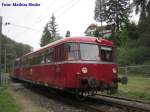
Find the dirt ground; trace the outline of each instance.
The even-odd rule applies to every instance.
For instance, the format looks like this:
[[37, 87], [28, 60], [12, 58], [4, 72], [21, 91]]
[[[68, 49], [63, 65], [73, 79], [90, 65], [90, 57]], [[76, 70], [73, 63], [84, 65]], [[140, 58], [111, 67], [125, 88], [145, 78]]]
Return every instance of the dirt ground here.
[[52, 112], [54, 111], [50, 111], [43, 107], [39, 106], [39, 105], [34, 103], [29, 97], [24, 95], [25, 94], [20, 94], [22, 93], [18, 91], [21, 91], [13, 88], [9, 88], [9, 90], [8, 90], [10, 94], [14, 99], [16, 102], [18, 106], [20, 106], [22, 111], [20, 112]]

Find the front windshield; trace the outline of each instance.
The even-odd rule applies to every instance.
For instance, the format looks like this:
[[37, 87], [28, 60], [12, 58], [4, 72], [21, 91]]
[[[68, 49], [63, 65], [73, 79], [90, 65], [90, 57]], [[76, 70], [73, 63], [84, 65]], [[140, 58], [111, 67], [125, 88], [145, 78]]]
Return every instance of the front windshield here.
[[71, 60], [78, 60], [82, 59], [80, 60], [96, 61], [111, 62], [113, 62], [113, 48], [109, 46], [103, 46], [95, 44], [87, 43], [67, 43], [65, 49], [66, 47], [66, 51], [67, 51], [65, 56], [67, 57], [64, 59]]
[[100, 60], [99, 49], [98, 45], [92, 44], [87, 44], [81, 43], [80, 46], [81, 60]]

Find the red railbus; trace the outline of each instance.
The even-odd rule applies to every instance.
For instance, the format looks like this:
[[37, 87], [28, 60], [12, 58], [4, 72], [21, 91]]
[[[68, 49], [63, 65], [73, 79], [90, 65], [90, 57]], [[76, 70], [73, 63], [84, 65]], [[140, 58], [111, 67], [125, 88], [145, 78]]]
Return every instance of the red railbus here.
[[98, 39], [94, 37], [67, 37], [69, 38], [62, 39], [49, 44], [43, 47], [36, 51], [27, 54], [17, 59], [15, 64], [14, 73], [11, 77], [14, 78], [28, 82], [42, 85], [63, 90], [67, 90], [76, 93], [76, 95], [81, 95], [81, 96], [86, 94], [91, 95], [96, 94], [97, 91], [104, 92], [102, 91], [106, 91], [109, 93], [113, 93], [117, 91], [118, 86], [118, 82], [120, 82], [121, 81], [117, 74], [117, 63], [116, 65], [114, 58], [115, 60], [114, 46], [112, 42], [105, 39]]

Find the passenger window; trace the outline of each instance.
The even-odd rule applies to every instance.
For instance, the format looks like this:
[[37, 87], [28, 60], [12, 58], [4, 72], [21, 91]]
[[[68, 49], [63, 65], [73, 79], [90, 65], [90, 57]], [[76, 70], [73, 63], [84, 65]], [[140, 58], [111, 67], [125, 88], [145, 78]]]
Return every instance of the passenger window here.
[[46, 63], [54, 62], [53, 61], [53, 50], [54, 52], [53, 48], [51, 48], [47, 51], [46, 56]]
[[15, 62], [15, 67], [19, 67], [21, 65], [21, 61], [18, 57]]
[[78, 54], [79, 51], [78, 48], [78, 44], [76, 43], [67, 43], [66, 46], [67, 56], [67, 60], [75, 60], [79, 59], [79, 54], [78, 56], [79, 52]]
[[41, 64], [45, 63], [45, 56], [43, 54], [42, 57]]

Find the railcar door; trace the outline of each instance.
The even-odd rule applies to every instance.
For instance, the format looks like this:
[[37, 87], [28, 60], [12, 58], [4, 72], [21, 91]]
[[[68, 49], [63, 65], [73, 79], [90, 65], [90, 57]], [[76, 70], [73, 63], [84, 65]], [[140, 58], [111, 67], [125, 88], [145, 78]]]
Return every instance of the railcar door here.
[[55, 71], [53, 72], [55, 72], [54, 77], [54, 83], [57, 87], [62, 88], [64, 87], [65, 83], [65, 77], [63, 71], [63, 66], [65, 54], [65, 48], [63, 43], [62, 45], [56, 46], [54, 52], [54, 57], [55, 65], [54, 63], [55, 68], [54, 66]]

